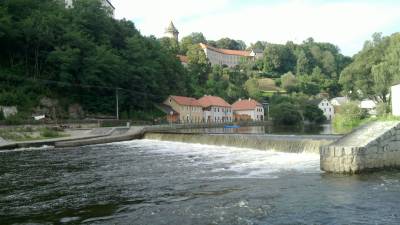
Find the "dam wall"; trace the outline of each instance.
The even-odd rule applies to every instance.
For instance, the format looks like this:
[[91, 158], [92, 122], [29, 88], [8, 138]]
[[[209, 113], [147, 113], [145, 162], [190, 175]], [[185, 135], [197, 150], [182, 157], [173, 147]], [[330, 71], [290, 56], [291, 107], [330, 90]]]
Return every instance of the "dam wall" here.
[[311, 153], [319, 153], [320, 146], [329, 144], [339, 138], [338, 136], [322, 135], [259, 135], [251, 134], [247, 135], [243, 134], [198, 134], [182, 133], [150, 132], [145, 132], [144, 138], [164, 141], [168, 141], [203, 144], [211, 145], [236, 147], [243, 148], [250, 148], [262, 150], [269, 150], [294, 153], [300, 153], [304, 152]]
[[400, 122], [390, 121], [385, 122], [373, 122], [360, 127], [329, 145], [321, 147], [320, 152], [320, 164], [321, 170], [337, 173], [358, 173], [366, 171], [376, 170], [386, 168], [400, 168]]

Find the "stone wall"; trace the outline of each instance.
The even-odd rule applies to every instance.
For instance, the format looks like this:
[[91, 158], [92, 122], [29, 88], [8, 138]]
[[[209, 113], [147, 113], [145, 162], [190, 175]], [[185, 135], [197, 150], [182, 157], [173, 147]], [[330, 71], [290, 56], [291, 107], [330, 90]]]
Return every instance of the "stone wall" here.
[[[337, 173], [358, 173], [366, 171], [375, 170], [386, 168], [400, 168], [400, 122], [374, 122], [374, 123], [364, 126], [346, 136], [331, 144], [320, 148], [321, 170]], [[355, 139], [352, 144], [351, 139]], [[363, 142], [364, 140], [364, 144], [359, 144]]]

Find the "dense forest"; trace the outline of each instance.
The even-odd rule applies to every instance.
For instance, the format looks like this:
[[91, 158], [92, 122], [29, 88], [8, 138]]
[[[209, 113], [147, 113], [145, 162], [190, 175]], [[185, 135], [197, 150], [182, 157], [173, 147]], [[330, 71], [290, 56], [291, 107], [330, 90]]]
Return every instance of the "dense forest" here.
[[176, 57], [170, 51], [166, 51], [154, 37], [145, 37], [140, 34], [132, 22], [125, 20], [117, 20], [112, 18], [109, 11], [96, 0], [76, 0], [73, 8], [66, 8], [63, 0], [3, 0], [0, 4], [0, 105], [17, 105], [20, 110], [31, 113], [33, 108], [37, 106], [41, 98], [45, 96], [58, 100], [62, 112], [69, 105], [77, 103], [83, 106], [84, 110], [90, 113], [105, 114], [113, 115], [115, 107], [115, 93], [117, 87], [122, 115], [132, 117], [136, 111], [142, 111], [152, 107], [152, 103], [160, 101], [168, 94], [187, 94], [188, 80], [181, 64]]
[[[399, 51], [400, 39], [398, 33], [386, 38], [376, 33], [371, 41], [367, 41], [363, 49], [352, 58], [342, 55], [338, 47], [330, 43], [317, 42], [310, 38], [299, 44], [288, 42], [284, 44], [275, 44], [259, 41], [248, 46], [243, 41], [226, 38], [215, 40], [208, 40], [201, 32], [194, 32], [178, 41], [168, 38], [144, 37], [135, 27], [131, 21], [114, 19], [109, 11], [96, 0], [76, 0], [73, 8], [66, 8], [63, 0], [2, 0], [0, 6], [0, 105], [16, 105], [23, 116], [28, 117], [38, 111], [44, 97], [52, 99], [57, 105], [57, 118], [68, 118], [68, 106], [78, 105], [84, 110], [86, 115], [114, 115], [116, 94], [118, 93], [121, 118], [148, 119], [152, 117], [155, 109], [154, 103], [158, 103], [171, 94], [199, 97], [205, 94], [220, 96], [231, 103], [239, 98], [251, 97], [261, 101], [267, 101], [276, 106], [275, 112], [280, 112], [280, 107], [285, 107], [286, 111], [308, 111], [305, 102], [317, 95], [332, 97], [348, 95], [354, 98], [371, 98], [385, 102], [389, 85], [399, 80]], [[206, 43], [214, 47], [238, 50], [256, 50], [264, 52], [264, 58], [257, 60], [244, 60], [236, 67], [232, 68], [216, 65], [212, 66], [197, 43]], [[189, 63], [185, 68], [177, 58], [177, 54], [188, 56]]]

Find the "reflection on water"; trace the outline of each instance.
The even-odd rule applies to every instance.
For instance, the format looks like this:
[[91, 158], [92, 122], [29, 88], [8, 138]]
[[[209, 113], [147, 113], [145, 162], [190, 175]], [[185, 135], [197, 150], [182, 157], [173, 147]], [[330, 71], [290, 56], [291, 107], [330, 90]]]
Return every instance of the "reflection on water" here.
[[11, 152], [0, 152], [0, 224], [128, 224], [162, 225], [167, 224], [191, 224], [195, 225], [210, 224], [234, 225], [263, 224], [400, 224], [400, 172], [393, 171], [353, 176], [325, 174], [319, 170], [319, 156], [315, 154], [303, 154], [283, 153], [226, 147], [145, 140], [137, 140], [127, 142], [63, 149], [42, 149]]
[[257, 126], [245, 126], [237, 128], [207, 128], [185, 129], [180, 129], [179, 132], [186, 133], [228, 133], [235, 134], [233, 133], [252, 134], [307, 134], [311, 135], [320, 134], [334, 134], [331, 124], [325, 124], [321, 125], [314, 125], [292, 126], [279, 126], [275, 125]]

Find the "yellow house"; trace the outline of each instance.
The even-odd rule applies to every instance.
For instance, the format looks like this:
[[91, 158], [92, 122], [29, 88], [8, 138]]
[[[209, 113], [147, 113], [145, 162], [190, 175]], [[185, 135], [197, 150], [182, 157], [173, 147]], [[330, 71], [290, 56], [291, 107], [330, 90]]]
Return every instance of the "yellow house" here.
[[162, 103], [169, 106], [179, 114], [179, 121], [182, 123], [198, 123], [203, 122], [203, 112], [202, 107], [199, 103], [195, 98], [186, 97], [182, 96], [173, 96], [171, 95]]

